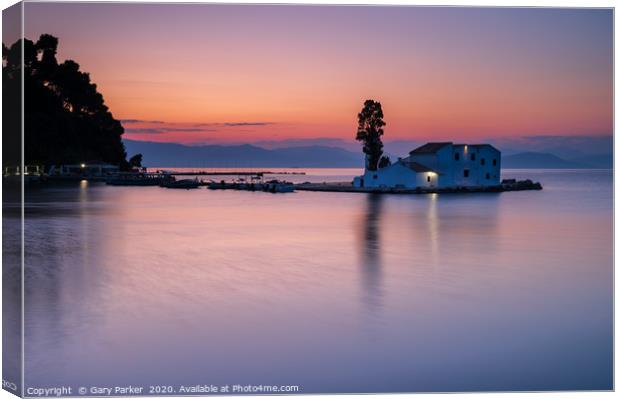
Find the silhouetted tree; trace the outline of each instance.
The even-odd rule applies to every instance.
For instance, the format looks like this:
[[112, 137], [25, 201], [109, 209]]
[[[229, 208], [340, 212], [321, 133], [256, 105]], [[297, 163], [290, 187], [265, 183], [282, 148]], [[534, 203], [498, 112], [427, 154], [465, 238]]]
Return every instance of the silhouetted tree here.
[[383, 168], [391, 165], [391, 161], [389, 157], [390, 156], [382, 156], [379, 161], [378, 166], [378, 168]]
[[[120, 122], [113, 117], [105, 103], [102, 95], [97, 90], [97, 86], [91, 82], [89, 74], [81, 71], [79, 65], [71, 59], [59, 64], [56, 58], [58, 39], [51, 35], [43, 34], [35, 44], [31, 40], [23, 39], [24, 97], [24, 149], [25, 163], [39, 163], [47, 166], [55, 164], [76, 163], [94, 160], [112, 163], [127, 167], [126, 154], [121, 138], [124, 130]], [[20, 103], [9, 97], [13, 91], [4, 90], [5, 85], [10, 89], [13, 85], [20, 84], [21, 76], [22, 43], [21, 39], [8, 48], [3, 45], [3, 113], [20, 111], [13, 105]], [[19, 135], [19, 122], [11, 121], [5, 127], [5, 134]]]
[[366, 169], [373, 171], [377, 169], [383, 150], [383, 144], [381, 140], [383, 133], [383, 128], [386, 124], [383, 120], [383, 111], [379, 102], [370, 99], [365, 101], [363, 109], [358, 115], [358, 127], [356, 140], [363, 142], [363, 151], [366, 155]]
[[128, 162], [129, 162], [129, 166], [133, 168], [134, 167], [142, 167], [142, 159], [143, 157], [141, 153], [140, 153], [131, 157]]
[[56, 57], [58, 42], [57, 38], [48, 34], [42, 34], [36, 43], [35, 48], [39, 57], [40, 62], [36, 71], [39, 79], [50, 79], [54, 71], [58, 64]]
[[[3, 96], [2, 111], [2, 142], [3, 166], [18, 166], [21, 162], [21, 101], [19, 100], [21, 95], [21, 50], [21, 45], [11, 50], [3, 42], [3, 85], [2, 90]], [[7, 68], [9, 61], [17, 63], [17, 67]]]

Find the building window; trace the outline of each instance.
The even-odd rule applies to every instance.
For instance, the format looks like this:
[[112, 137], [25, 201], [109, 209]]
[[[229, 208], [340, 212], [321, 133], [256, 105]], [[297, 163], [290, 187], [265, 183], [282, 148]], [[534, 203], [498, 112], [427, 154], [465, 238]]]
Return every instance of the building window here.
[[464, 169], [464, 176], [465, 178], [469, 177], [469, 169]]
[[477, 154], [473, 153], [472, 153], [470, 157], [471, 160], [474, 161], [475, 161], [476, 157], [475, 155]]
[[497, 160], [495, 159], [493, 159], [493, 166], [497, 166]]
[[481, 165], [485, 165], [485, 159], [483, 158], [481, 158], [481, 163], [480, 161]]
[[454, 156], [454, 160], [458, 161], [460, 159], [460, 155], [459, 153], [455, 153]]
[[427, 176], [427, 182], [431, 182], [431, 176], [429, 176], [431, 175]]
[[486, 173], [486, 179], [489, 180], [490, 178], [490, 174], [488, 173]]

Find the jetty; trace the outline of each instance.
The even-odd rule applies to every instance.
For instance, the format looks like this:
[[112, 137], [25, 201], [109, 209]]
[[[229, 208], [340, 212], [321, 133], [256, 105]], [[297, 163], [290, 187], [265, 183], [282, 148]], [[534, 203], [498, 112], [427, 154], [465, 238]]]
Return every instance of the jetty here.
[[199, 170], [195, 171], [187, 171], [165, 170], [159, 170], [156, 172], [165, 173], [172, 176], [197, 176], [201, 175], [210, 176], [253, 176], [276, 175], [305, 175], [305, 172], [293, 172], [285, 171], [281, 172], [267, 171], [203, 171]]
[[294, 184], [290, 182], [277, 180], [272, 180], [265, 182], [247, 182], [243, 181], [237, 182], [227, 182], [223, 181], [206, 183], [207, 187], [212, 190], [230, 190], [253, 191], [261, 191], [275, 193], [285, 193], [294, 192], [295, 188]]
[[492, 186], [475, 186], [453, 187], [423, 187], [411, 188], [389, 187], [356, 187], [350, 182], [310, 183], [301, 183], [295, 185], [295, 190], [304, 191], [362, 193], [406, 194], [422, 194], [445, 193], [464, 193], [501, 192], [531, 190], [542, 190], [542, 185], [538, 182], [534, 182], [528, 179], [519, 181], [512, 179], [506, 179], [501, 182], [501, 184]]

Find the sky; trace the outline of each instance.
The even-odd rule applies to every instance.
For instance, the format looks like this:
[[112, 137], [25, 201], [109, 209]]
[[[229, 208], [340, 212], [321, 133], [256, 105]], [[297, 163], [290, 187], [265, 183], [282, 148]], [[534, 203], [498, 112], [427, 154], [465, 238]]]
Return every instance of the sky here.
[[355, 136], [358, 114], [366, 98], [381, 101], [386, 121], [384, 140], [480, 141], [535, 136], [596, 136], [613, 134], [613, 13], [607, 9], [483, 8], [343, 6], [274, 6], [175, 4], [117, 4], [25, 3], [25, 36], [34, 40], [44, 32], [59, 37], [59, 60], [74, 59], [90, 74], [116, 118], [122, 120], [128, 139], [190, 144], [308, 142], [313, 140], [352, 141]]

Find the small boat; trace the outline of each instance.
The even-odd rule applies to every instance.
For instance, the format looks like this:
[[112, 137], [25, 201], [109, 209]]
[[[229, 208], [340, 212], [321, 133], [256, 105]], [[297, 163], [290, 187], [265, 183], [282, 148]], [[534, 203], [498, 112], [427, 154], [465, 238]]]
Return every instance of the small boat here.
[[268, 192], [275, 193], [281, 193], [294, 192], [294, 187], [293, 183], [288, 182], [284, 181], [273, 180], [264, 184], [263, 190]]
[[219, 189], [232, 189], [237, 188], [235, 187], [237, 186], [232, 183], [228, 183], [223, 180], [219, 182], [216, 182], [211, 180], [211, 181], [208, 185], [208, 189], [214, 190]]
[[200, 182], [196, 179], [181, 179], [183, 180], [179, 180], [169, 181], [162, 185], [166, 188], [183, 189], [194, 189], [199, 187], [200, 186]]
[[294, 184], [286, 181], [272, 180], [264, 183], [262, 182], [253, 182], [255, 181], [248, 182], [243, 179], [239, 179], [239, 181], [233, 182], [226, 182], [223, 180], [219, 182], [212, 181], [208, 184], [208, 188], [212, 190], [228, 190], [226, 189], [249, 191], [261, 191], [275, 193], [279, 193], [294, 192]]
[[136, 173], [132, 172], [121, 172], [107, 179], [106, 184], [117, 186], [152, 186], [163, 185], [174, 179], [171, 175], [163, 173], [152, 173], [140, 172]]

